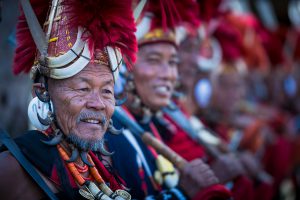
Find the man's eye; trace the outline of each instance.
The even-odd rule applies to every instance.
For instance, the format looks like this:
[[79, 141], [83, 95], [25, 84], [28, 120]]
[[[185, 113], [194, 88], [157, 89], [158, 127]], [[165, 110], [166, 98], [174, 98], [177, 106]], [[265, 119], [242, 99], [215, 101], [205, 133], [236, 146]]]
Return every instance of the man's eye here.
[[157, 58], [148, 58], [147, 61], [152, 64], [157, 64], [161, 61]]
[[108, 89], [105, 89], [102, 91], [106, 94], [112, 94], [112, 91]]
[[179, 64], [179, 61], [177, 60], [172, 60], [168, 62], [170, 63], [169, 64], [172, 66], [176, 66], [176, 68]]
[[88, 92], [89, 90], [89, 88], [82, 88], [78, 89], [79, 91]]

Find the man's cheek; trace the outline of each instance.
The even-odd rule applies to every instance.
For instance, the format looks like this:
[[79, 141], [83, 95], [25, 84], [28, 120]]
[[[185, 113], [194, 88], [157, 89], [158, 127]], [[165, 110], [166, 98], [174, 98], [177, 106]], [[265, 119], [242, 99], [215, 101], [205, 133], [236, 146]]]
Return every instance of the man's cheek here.
[[72, 115], [67, 111], [65, 112], [59, 113], [57, 117], [60, 123], [59, 123], [61, 127], [64, 131], [65, 133], [69, 133], [70, 132], [74, 129], [75, 129], [77, 123], [77, 119], [74, 118], [74, 115]]
[[112, 116], [114, 112], [115, 106], [115, 102], [113, 101], [114, 102], [110, 102], [107, 107], [107, 113], [106, 111], [107, 115], [107, 117], [106, 115], [108, 121]]

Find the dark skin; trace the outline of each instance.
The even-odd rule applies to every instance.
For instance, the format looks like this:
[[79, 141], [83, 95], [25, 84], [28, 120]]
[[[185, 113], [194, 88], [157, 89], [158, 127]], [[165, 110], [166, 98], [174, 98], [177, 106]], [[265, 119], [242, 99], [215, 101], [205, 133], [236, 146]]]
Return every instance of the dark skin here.
[[1, 178], [0, 185], [0, 193], [2, 199], [13, 200], [29, 199], [36, 200], [46, 197], [41, 190], [28, 174], [27, 174], [16, 160], [10, 153], [6, 151], [0, 154], [0, 168], [1, 166], [0, 174]]
[[[113, 114], [115, 102], [113, 89], [114, 85], [112, 72], [108, 66], [91, 63], [89, 63], [83, 70], [71, 78], [60, 80], [49, 79], [49, 92], [55, 108], [57, 120], [60, 127], [64, 134], [67, 135], [71, 132], [77, 135], [80, 139], [88, 141], [93, 140], [100, 140], [104, 135], [108, 125], [109, 120]], [[9, 200], [26, 199], [34, 200], [43, 198], [44, 194], [41, 190], [26, 173], [13, 156], [8, 152], [6, 151], [0, 154], [0, 175], [1, 179], [0, 184], [0, 189], [1, 199]], [[83, 112], [87, 112], [100, 113], [106, 117], [107, 123], [105, 124], [96, 123], [98, 119], [92, 119], [95, 121], [85, 122], [78, 120], [78, 116]], [[42, 176], [54, 193], [57, 193], [57, 190], [53, 183]], [[41, 84], [34, 84], [34, 89], [37, 87], [42, 90]], [[64, 142], [64, 147], [69, 150], [68, 144]], [[80, 160], [75, 161], [80, 165], [82, 165], [82, 161]], [[88, 176], [88, 174], [84, 174], [84, 176]]]
[[210, 186], [218, 183], [219, 181], [218, 179], [210, 167], [206, 164], [200, 159], [195, 159], [184, 166], [184, 168], [181, 172], [180, 181], [180, 185], [191, 198], [195, 196], [200, 190]]
[[212, 162], [211, 166], [214, 172], [219, 179], [221, 183], [226, 183], [233, 180], [239, 176], [245, 174], [245, 172], [244, 168], [238, 159], [234, 154], [230, 153], [226, 154], [224, 154], [219, 156], [214, 162]]
[[[175, 84], [178, 77], [177, 69], [179, 62], [176, 48], [172, 45], [167, 43], [156, 43], [143, 46], [139, 49], [137, 61], [133, 71], [136, 88], [142, 102], [154, 111], [157, 111], [169, 104], [171, 100], [171, 95], [174, 90]], [[212, 185], [218, 183], [218, 180], [211, 169], [200, 159], [196, 159], [184, 166], [184, 168], [180, 174], [180, 185], [190, 197], [193, 197], [202, 189]], [[128, 105], [132, 103], [129, 98]], [[137, 110], [131, 110], [131, 112], [137, 112]]]

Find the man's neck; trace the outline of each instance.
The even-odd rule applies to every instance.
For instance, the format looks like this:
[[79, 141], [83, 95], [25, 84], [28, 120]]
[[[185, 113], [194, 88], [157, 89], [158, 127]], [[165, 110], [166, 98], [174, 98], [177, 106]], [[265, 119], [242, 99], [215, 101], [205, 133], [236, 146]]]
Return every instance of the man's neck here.
[[[65, 150], [68, 155], [71, 156], [72, 152], [72, 150], [71, 146], [68, 142], [64, 141], [63, 142], [62, 140], [61, 145]], [[77, 165], [83, 167], [85, 165], [83, 161], [81, 160], [80, 156], [73, 162]]]

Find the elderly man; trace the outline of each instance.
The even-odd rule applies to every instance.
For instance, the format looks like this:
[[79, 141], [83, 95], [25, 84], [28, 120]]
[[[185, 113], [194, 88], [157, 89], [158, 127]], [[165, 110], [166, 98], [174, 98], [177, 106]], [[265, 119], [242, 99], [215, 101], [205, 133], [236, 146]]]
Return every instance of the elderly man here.
[[[0, 166], [1, 170], [0, 193], [2, 199], [43, 199], [47, 197], [43, 191], [50, 190], [47, 194], [49, 198], [74, 199], [130, 199], [130, 195], [125, 191], [122, 180], [107, 170], [107, 165], [102, 164], [102, 155], [107, 155], [102, 139], [106, 131], [113, 132], [111, 117], [116, 103], [114, 96], [114, 84], [122, 58], [122, 54], [126, 54], [127, 58], [133, 61], [136, 47], [136, 43], [134, 34], [135, 28], [130, 1], [112, 1], [108, 2], [96, 1], [79, 1], [60, 0], [56, 1], [31, 1], [31, 5], [26, 1], [22, 1], [22, 14], [19, 19], [17, 35], [18, 45], [16, 52], [14, 71], [17, 73], [31, 70], [34, 79], [33, 92], [36, 96], [30, 103], [28, 110], [28, 114], [32, 123], [38, 130], [30, 131], [15, 140], [22, 153], [31, 164], [32, 171], [37, 171], [47, 185], [41, 186], [43, 182], [38, 185], [33, 180], [21, 167], [26, 165], [23, 159], [15, 158], [15, 151], [7, 145], [9, 151], [3, 151], [0, 155]], [[43, 23], [45, 34], [39, 23]], [[122, 9], [122, 21], [119, 16]], [[35, 45], [38, 49], [38, 53], [35, 53]], [[29, 172], [32, 177], [34, 172]]]

